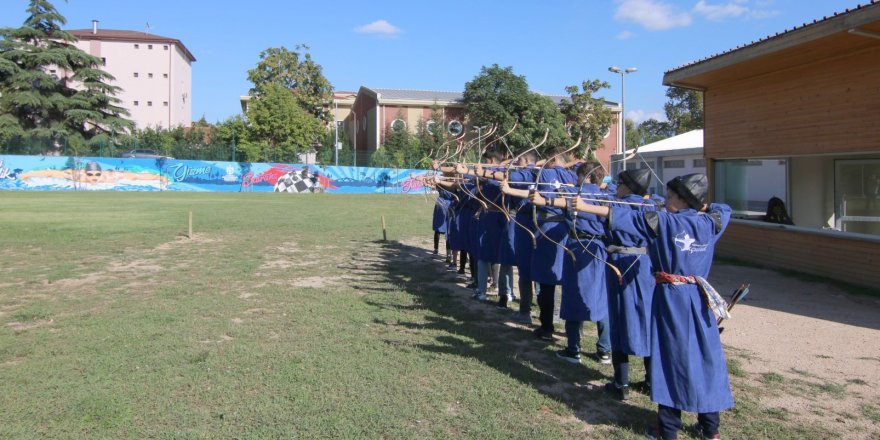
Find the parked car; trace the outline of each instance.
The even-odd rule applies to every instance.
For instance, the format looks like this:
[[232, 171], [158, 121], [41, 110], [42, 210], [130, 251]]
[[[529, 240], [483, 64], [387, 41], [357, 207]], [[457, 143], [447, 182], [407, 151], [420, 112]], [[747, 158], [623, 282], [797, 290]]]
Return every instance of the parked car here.
[[164, 156], [151, 149], [134, 149], [129, 151], [122, 154], [122, 158], [164, 158], [173, 159], [170, 157]]

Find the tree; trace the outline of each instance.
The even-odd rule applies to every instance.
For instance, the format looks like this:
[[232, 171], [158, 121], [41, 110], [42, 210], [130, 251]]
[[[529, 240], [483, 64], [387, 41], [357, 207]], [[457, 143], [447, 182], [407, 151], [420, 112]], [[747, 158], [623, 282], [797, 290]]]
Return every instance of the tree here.
[[269, 84], [280, 84], [293, 92], [299, 106], [326, 124], [332, 121], [329, 111], [323, 106], [332, 99], [333, 88], [330, 83], [323, 75], [321, 65], [313, 62], [308, 46], [300, 44], [295, 46], [295, 50], [291, 51], [284, 47], [276, 48], [268, 48], [260, 53], [260, 60], [255, 68], [248, 71], [248, 79], [255, 85], [250, 91], [251, 96], [260, 96], [266, 92], [265, 88]]
[[584, 80], [581, 85], [580, 89], [576, 86], [569, 86], [564, 89], [570, 96], [572, 101], [563, 101], [561, 108], [573, 139], [580, 138], [587, 150], [593, 151], [604, 146], [603, 141], [613, 122], [613, 113], [606, 105], [603, 98], [597, 98], [593, 96], [601, 90], [611, 87], [607, 82], [598, 80]]
[[626, 145], [629, 147], [635, 147], [645, 145], [665, 139], [675, 134], [672, 130], [669, 123], [656, 120], [652, 118], [642, 122], [637, 126], [632, 120], [626, 119], [626, 134], [627, 140]]
[[268, 148], [261, 159], [272, 160], [296, 159], [296, 154], [304, 152], [317, 141], [323, 138], [326, 133], [324, 126], [312, 115], [308, 113], [300, 107], [292, 93], [284, 86], [278, 83], [268, 83], [263, 86], [263, 93], [256, 99], [252, 101], [247, 114], [254, 140], [265, 144]]
[[[0, 28], [0, 141], [7, 141], [15, 137], [45, 141], [55, 148], [65, 141], [72, 147], [80, 148], [97, 135], [112, 139], [135, 126], [126, 117], [128, 113], [114, 96], [120, 89], [108, 83], [115, 78], [98, 68], [101, 60], [74, 47], [75, 37], [60, 28], [67, 22], [48, 0], [31, 0], [27, 11], [29, 15], [20, 28]], [[54, 69], [59, 75], [53, 74]]]
[[466, 83], [464, 92], [465, 112], [471, 125], [478, 126], [497, 126], [494, 139], [507, 133], [517, 124], [517, 129], [504, 139], [506, 144], [517, 150], [526, 149], [543, 137], [546, 131], [550, 130], [550, 138], [544, 147], [550, 148], [568, 140], [564, 127], [564, 118], [554, 103], [547, 97], [530, 92], [525, 77], [514, 74], [511, 67], [501, 68], [496, 64], [489, 67], [482, 67], [480, 73], [471, 81]]
[[663, 106], [672, 131], [675, 135], [703, 128], [703, 93], [692, 89], [687, 89], [675, 87], [668, 87], [666, 93], [667, 103]]

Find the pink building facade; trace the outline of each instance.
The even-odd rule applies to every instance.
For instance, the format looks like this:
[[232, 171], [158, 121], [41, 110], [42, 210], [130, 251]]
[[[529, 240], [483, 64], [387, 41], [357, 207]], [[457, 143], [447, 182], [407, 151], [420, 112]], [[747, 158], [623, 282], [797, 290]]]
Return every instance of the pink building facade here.
[[121, 100], [120, 106], [126, 108], [139, 130], [149, 127], [166, 129], [181, 126], [190, 126], [192, 122], [192, 64], [196, 59], [180, 40], [141, 32], [121, 30], [99, 29], [95, 20], [92, 29], [80, 29], [67, 31], [80, 40], [74, 45], [86, 52], [101, 59], [103, 63], [102, 69], [115, 77], [112, 84], [122, 89], [116, 97]]

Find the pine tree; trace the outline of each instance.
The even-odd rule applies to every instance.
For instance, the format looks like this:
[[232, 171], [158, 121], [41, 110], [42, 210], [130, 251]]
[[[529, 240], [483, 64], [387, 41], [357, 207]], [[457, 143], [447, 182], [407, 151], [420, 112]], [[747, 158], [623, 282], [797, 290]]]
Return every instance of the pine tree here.
[[86, 141], [97, 142], [104, 141], [133, 128], [134, 124], [126, 118], [128, 112], [118, 105], [120, 101], [113, 96], [121, 89], [108, 83], [115, 78], [98, 68], [101, 60], [75, 47], [76, 38], [60, 28], [67, 21], [48, 0], [31, 0], [27, 11], [29, 16], [20, 28], [0, 28], [0, 142], [16, 138], [45, 142], [56, 148], [68, 139], [71, 145], [84, 145]]

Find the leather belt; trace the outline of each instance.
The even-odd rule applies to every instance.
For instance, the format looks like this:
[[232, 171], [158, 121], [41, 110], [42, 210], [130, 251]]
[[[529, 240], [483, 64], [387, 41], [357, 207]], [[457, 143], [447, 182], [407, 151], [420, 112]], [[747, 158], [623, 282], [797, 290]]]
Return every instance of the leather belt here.
[[568, 220], [566, 216], [539, 210], [537, 213], [537, 218], [542, 221], [546, 223], [551, 222], [564, 222]]
[[609, 254], [614, 254], [637, 255], [643, 255], [647, 253], [647, 249], [643, 247], [629, 247], [613, 245], [609, 245], [606, 249]]
[[584, 232], [577, 232], [575, 233], [570, 233], [569, 236], [574, 239], [581, 240], [596, 240], [601, 241], [605, 240], [606, 236], [604, 235], [598, 235], [590, 233]]

